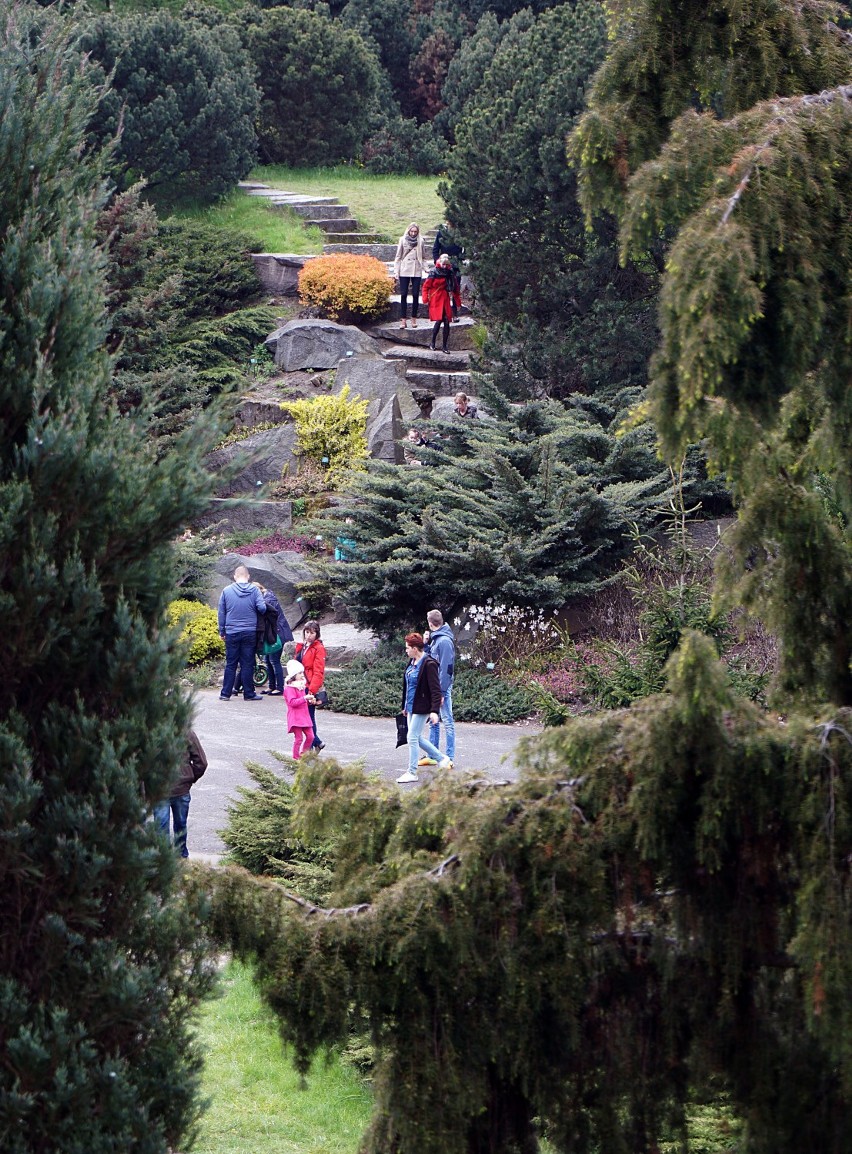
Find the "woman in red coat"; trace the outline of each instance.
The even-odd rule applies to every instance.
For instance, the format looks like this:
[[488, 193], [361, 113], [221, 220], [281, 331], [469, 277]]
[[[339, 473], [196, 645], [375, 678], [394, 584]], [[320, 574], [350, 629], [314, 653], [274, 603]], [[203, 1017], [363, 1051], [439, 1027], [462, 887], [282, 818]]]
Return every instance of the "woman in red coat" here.
[[451, 319], [453, 315], [453, 304], [457, 310], [461, 304], [458, 279], [447, 254], [442, 254], [438, 259], [433, 270], [429, 273], [423, 284], [421, 296], [423, 303], [428, 306], [430, 320], [435, 322], [431, 339], [431, 349], [436, 351], [436, 340], [440, 326], [444, 324], [443, 352], [447, 354]]
[[315, 620], [310, 620], [305, 623], [303, 631], [303, 642], [296, 645], [295, 658], [303, 664], [305, 672], [308, 705], [313, 731], [313, 740], [310, 749], [321, 750], [324, 746], [317, 733], [315, 716], [316, 694], [323, 688], [326, 659], [326, 651], [323, 643], [320, 639], [320, 624]]

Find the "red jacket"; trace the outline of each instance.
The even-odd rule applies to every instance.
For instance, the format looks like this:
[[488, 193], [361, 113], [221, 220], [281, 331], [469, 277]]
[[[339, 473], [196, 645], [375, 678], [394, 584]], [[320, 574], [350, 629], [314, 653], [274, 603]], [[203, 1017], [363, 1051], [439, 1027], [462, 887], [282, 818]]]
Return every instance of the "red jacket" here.
[[445, 319], [450, 320], [452, 316], [452, 303], [458, 309], [461, 305], [461, 299], [458, 284], [458, 280], [454, 271], [450, 268], [445, 271], [432, 270], [424, 281], [421, 292], [422, 302], [428, 306], [430, 320], [437, 321]]
[[307, 683], [307, 692], [313, 694], [323, 687], [326, 661], [326, 650], [321, 640], [315, 640], [306, 647], [303, 642], [297, 644], [295, 650], [295, 658], [304, 665]]

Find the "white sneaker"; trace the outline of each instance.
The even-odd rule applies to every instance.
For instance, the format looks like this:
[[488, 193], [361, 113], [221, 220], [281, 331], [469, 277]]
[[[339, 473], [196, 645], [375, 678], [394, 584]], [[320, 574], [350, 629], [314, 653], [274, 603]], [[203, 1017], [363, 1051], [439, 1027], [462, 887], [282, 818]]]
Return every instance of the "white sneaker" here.
[[414, 783], [418, 781], [418, 777], [410, 772], [406, 772], [396, 779], [397, 784], [403, 784]]
[[444, 758], [438, 765], [438, 770], [448, 770], [454, 768], [454, 762], [448, 758]]

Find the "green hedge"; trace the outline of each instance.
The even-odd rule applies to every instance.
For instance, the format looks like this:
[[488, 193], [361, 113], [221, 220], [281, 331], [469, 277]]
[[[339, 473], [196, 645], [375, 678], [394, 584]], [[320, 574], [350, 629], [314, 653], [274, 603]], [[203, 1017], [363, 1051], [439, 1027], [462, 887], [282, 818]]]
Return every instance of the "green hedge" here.
[[[391, 717], [399, 711], [405, 661], [372, 656], [359, 657], [347, 670], [331, 673], [326, 676], [331, 708], [337, 711], [375, 717]], [[454, 678], [453, 695], [453, 708], [455, 721], [509, 723], [528, 717], [534, 710], [533, 698], [525, 688], [505, 682], [495, 675], [472, 668], [461, 667]]]

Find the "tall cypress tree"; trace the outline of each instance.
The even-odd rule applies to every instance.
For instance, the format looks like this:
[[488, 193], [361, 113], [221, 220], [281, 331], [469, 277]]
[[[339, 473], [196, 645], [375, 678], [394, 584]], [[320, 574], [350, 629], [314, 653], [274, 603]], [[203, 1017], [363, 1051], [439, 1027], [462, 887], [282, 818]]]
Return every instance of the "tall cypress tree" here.
[[190, 1032], [192, 1009], [209, 982], [194, 910], [174, 898], [176, 867], [168, 846], [146, 819], [151, 801], [165, 795], [181, 755], [189, 707], [176, 688], [180, 659], [160, 623], [171, 580], [170, 541], [203, 500], [207, 485], [189, 437], [175, 454], [157, 458], [145, 443], [143, 418], [120, 418], [106, 400], [112, 362], [105, 351], [104, 260], [94, 241], [97, 214], [103, 201], [102, 160], [86, 146], [86, 130], [99, 95], [55, 15], [4, 2], [0, 29], [0, 555], [3, 654], [0, 699], [0, 1148], [7, 1154], [65, 1151], [161, 1154], [191, 1129], [199, 1063]]

